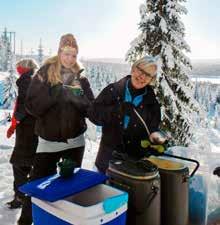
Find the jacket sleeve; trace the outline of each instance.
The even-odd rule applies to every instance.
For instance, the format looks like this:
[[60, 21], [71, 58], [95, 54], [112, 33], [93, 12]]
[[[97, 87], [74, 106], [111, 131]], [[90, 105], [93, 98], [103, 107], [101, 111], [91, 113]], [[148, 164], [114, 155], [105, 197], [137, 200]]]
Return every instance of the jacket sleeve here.
[[159, 128], [161, 120], [161, 112], [160, 105], [157, 101], [157, 99], [154, 105], [153, 104], [152, 115], [153, 115], [151, 120], [149, 130], [150, 128], [150, 133], [154, 132], [159, 130]]
[[86, 77], [81, 77], [80, 80], [80, 84], [83, 91], [83, 93], [82, 95], [78, 95], [74, 94], [73, 90], [72, 90], [71, 86], [63, 86], [63, 95], [64, 101], [67, 101], [74, 105], [75, 108], [80, 112], [83, 117], [88, 117], [87, 112], [88, 108], [90, 107], [91, 103], [94, 99], [94, 96], [88, 80]]
[[152, 101], [151, 110], [151, 118], [150, 122], [149, 127], [151, 133], [159, 130], [159, 128], [161, 120], [161, 110], [160, 105], [157, 99], [153, 89], [150, 86], [148, 89], [149, 93], [151, 103]]
[[102, 126], [106, 125], [111, 124], [116, 117], [117, 117], [119, 110], [119, 105], [116, 98], [114, 96], [114, 89], [113, 84], [111, 84], [104, 88], [91, 105], [91, 106], [88, 111], [88, 117], [91, 121], [97, 125]]
[[29, 113], [36, 117], [39, 117], [48, 111], [52, 106], [56, 104], [60, 91], [62, 84], [51, 87], [51, 85], [46, 82], [41, 75], [39, 71], [33, 78], [27, 92], [26, 101], [25, 107]]
[[21, 121], [27, 116], [27, 113], [25, 107], [25, 100], [28, 88], [29, 84], [30, 86], [31, 78], [27, 78], [23, 80], [18, 86], [18, 90], [17, 105], [14, 115], [16, 119], [16, 120]]
[[81, 86], [83, 90], [85, 95], [88, 99], [88, 100], [92, 102], [94, 99], [94, 95], [89, 82], [87, 78], [85, 77], [84, 77], [80, 79]]

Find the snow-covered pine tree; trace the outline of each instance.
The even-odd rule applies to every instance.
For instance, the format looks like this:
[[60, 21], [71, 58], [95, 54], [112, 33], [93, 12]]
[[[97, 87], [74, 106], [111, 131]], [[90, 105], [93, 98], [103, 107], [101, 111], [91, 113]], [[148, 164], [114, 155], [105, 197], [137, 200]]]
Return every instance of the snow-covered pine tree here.
[[3, 71], [3, 65], [5, 53], [5, 47], [2, 39], [0, 36], [0, 71]]
[[9, 40], [7, 36], [7, 32], [6, 29], [0, 38], [0, 71], [8, 71], [9, 67], [10, 48], [10, 44]]
[[191, 61], [185, 56], [184, 51], [189, 52], [190, 48], [184, 39], [184, 35], [185, 29], [180, 16], [187, 13], [186, 8], [181, 3], [187, 0], [146, 0], [146, 4], [142, 4], [140, 7], [141, 20], [139, 24], [139, 29], [141, 32], [138, 37], [133, 40], [126, 56], [126, 60], [130, 62], [134, 61], [138, 58], [147, 55], [157, 56], [159, 65], [158, 80], [156, 87], [157, 95], [162, 106], [162, 125], [161, 129], [166, 130], [171, 132], [173, 145], [174, 144], [188, 145], [191, 141], [193, 132], [194, 122], [193, 117], [200, 111], [199, 106], [193, 96], [192, 84], [186, 72], [191, 68]]
[[17, 89], [16, 82], [17, 78], [15, 70], [15, 56], [10, 49], [9, 56], [9, 60], [8, 62], [10, 67], [8, 71], [9, 73], [9, 74], [4, 81], [3, 86], [4, 86], [3, 91], [3, 108], [7, 109], [11, 109], [17, 95]]
[[8, 35], [7, 29], [5, 27], [5, 29], [1, 37], [0, 36], [2, 46], [1, 53], [1, 66], [0, 66], [2, 71], [8, 71], [10, 68], [10, 61], [11, 47], [11, 43], [9, 38]]

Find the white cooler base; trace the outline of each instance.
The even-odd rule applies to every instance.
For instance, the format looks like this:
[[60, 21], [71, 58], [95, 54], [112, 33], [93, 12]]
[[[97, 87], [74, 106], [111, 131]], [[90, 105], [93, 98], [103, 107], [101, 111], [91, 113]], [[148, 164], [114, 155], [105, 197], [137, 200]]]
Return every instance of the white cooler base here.
[[[120, 203], [117, 198], [118, 197], [123, 196], [123, 192], [119, 190], [104, 184], [101, 184], [94, 187], [70, 197], [63, 200], [59, 200], [54, 202], [49, 202], [45, 201], [32, 197], [33, 219], [35, 225], [75, 225], [96, 225], [100, 224], [111, 225], [125, 225], [126, 221], [127, 202]], [[110, 212], [106, 212], [103, 206], [106, 199], [108, 200], [108, 204], [113, 204], [113, 210], [110, 210]]]

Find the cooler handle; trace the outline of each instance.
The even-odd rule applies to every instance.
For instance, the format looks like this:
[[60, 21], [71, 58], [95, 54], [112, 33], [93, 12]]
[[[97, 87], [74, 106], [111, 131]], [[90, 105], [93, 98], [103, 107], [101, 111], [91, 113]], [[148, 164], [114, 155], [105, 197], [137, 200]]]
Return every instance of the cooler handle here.
[[104, 200], [103, 204], [103, 208], [105, 212], [106, 213], [110, 213], [118, 209], [122, 206], [126, 204], [127, 204], [128, 200], [128, 195], [125, 191], [123, 194], [116, 196], [111, 197]]
[[192, 172], [189, 177], [190, 177], [190, 178], [194, 176], [194, 175], [198, 169], [200, 165], [198, 161], [196, 160], [183, 157], [169, 154], [168, 153], [164, 153], [161, 155], [165, 156], [179, 159], [192, 162], [196, 164], [196, 166]]

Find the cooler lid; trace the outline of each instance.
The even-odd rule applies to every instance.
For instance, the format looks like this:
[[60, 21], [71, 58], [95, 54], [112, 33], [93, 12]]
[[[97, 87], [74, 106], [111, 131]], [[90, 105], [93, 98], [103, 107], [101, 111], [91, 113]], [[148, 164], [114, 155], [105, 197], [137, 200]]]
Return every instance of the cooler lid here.
[[79, 169], [78, 171], [74, 172], [73, 176], [67, 178], [63, 178], [59, 175], [57, 174], [39, 179], [30, 182], [19, 187], [19, 190], [24, 193], [28, 194], [30, 196], [34, 197], [51, 202], [59, 200], [71, 195], [78, 193], [91, 187], [104, 182], [109, 178], [107, 176], [101, 173], [96, 172], [83, 169]]

